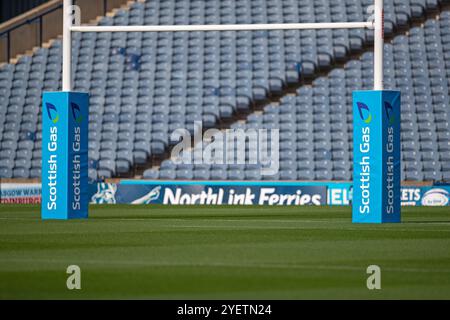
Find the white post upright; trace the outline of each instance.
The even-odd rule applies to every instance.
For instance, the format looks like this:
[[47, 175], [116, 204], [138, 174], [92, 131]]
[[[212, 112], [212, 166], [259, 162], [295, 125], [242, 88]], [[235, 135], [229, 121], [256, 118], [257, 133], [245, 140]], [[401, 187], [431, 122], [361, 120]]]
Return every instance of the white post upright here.
[[72, 0], [64, 0], [63, 7], [63, 50], [62, 73], [62, 91], [72, 91], [71, 76], [71, 32], [73, 15], [72, 14]]
[[73, 92], [71, 77], [71, 29], [74, 17], [78, 21], [80, 17], [79, 11], [76, 6], [72, 6], [72, 0], [63, 0], [63, 34], [62, 91], [56, 92], [44, 92], [42, 106], [42, 179], [41, 215], [42, 219], [82, 219], [88, 217], [88, 172], [89, 96], [88, 92]]
[[375, 0], [375, 9], [374, 14], [375, 14], [374, 37], [374, 90], [383, 90], [383, 62], [384, 40], [384, 17], [383, 0]]
[[383, 0], [375, 0], [374, 47], [374, 90], [353, 91], [353, 182], [352, 219], [353, 223], [396, 223], [401, 222], [401, 138], [401, 91], [384, 90], [383, 75], [384, 25]]

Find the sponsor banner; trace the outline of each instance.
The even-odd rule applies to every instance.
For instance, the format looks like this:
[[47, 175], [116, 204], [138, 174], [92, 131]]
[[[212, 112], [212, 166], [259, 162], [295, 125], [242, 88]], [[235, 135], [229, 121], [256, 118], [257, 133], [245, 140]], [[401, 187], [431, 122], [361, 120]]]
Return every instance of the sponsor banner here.
[[[88, 191], [90, 202], [94, 204], [139, 203], [164, 203], [161, 192], [165, 192], [165, 187], [171, 190], [169, 195], [172, 200], [172, 195], [176, 195], [173, 190], [178, 186], [182, 188], [185, 184], [181, 183], [164, 181], [159, 182], [155, 181], [150, 184], [145, 182], [138, 181], [124, 184], [102, 183], [89, 184]], [[441, 186], [428, 186], [424, 187], [412, 186], [405, 186], [401, 187], [401, 206], [450, 206], [450, 185], [443, 185]], [[10, 183], [2, 183], [0, 203], [35, 204], [41, 202], [41, 185], [37, 183], [28, 184]], [[352, 205], [353, 188], [352, 183], [331, 183], [325, 184], [297, 183], [296, 187], [302, 187], [301, 190], [306, 191], [304, 187], [318, 187], [327, 189], [326, 204], [322, 200], [322, 193], [320, 200], [321, 205], [339, 206]], [[272, 183], [271, 185], [257, 185], [253, 183], [251, 188], [266, 188], [277, 184]], [[227, 185], [225, 181], [223, 187], [235, 189], [244, 187], [240, 186]], [[185, 185], [196, 186], [198, 182], [192, 182]], [[129, 195], [125, 194], [130, 191], [135, 193]], [[213, 182], [213, 187], [218, 188]], [[184, 201], [188, 201], [185, 195]], [[309, 198], [303, 198], [304, 202]], [[291, 184], [286, 186], [292, 188]]]
[[88, 213], [88, 102], [88, 94], [72, 92], [46, 92], [43, 96], [42, 113], [43, 117], [42, 136], [42, 186], [43, 184], [41, 214], [43, 219], [61, 219], [86, 218]]
[[188, 205], [327, 205], [327, 186], [310, 184], [273, 182], [269, 183], [223, 182], [187, 182], [141, 181], [125, 181], [119, 184], [98, 184], [96, 192], [91, 197], [91, 202], [98, 203], [145, 204]]
[[353, 129], [354, 181], [352, 213], [353, 222], [360, 223], [375, 223], [400, 222], [400, 95], [399, 91], [354, 91], [353, 96]]
[[[450, 186], [446, 185], [438, 186], [402, 186], [400, 191], [401, 199], [401, 206], [450, 206]], [[334, 206], [347, 205], [352, 205], [353, 187], [351, 183], [337, 183], [328, 185], [328, 205]]]
[[353, 190], [353, 183], [335, 183], [328, 185], [327, 196], [327, 204], [333, 206], [344, 206], [352, 204]]
[[418, 188], [412, 187], [403, 187], [401, 193], [402, 205], [419, 206], [446, 206], [450, 205], [450, 186], [432, 186], [430, 187], [422, 187]]
[[37, 204], [41, 203], [41, 183], [29, 184], [7, 183], [2, 183], [0, 190], [0, 203], [7, 204]]

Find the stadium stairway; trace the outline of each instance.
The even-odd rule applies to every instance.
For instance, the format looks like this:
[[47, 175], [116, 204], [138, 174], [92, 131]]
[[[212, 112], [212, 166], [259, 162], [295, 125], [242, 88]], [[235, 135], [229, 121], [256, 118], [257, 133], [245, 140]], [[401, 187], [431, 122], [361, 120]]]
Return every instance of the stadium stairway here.
[[[292, 85], [300, 86], [306, 78], [315, 78], [339, 62], [344, 62], [353, 57], [353, 53], [367, 50], [373, 38], [371, 31], [357, 30], [323, 30], [319, 31], [301, 31], [177, 33], [117, 33], [111, 34], [73, 33], [73, 50], [75, 90], [89, 91], [91, 95], [89, 152], [90, 162], [89, 174], [92, 179], [103, 178], [140, 173], [135, 169], [152, 166], [152, 160], [166, 157], [171, 146], [170, 133], [179, 128], [187, 128], [193, 133], [193, 121], [202, 121], [206, 128], [226, 125], [241, 114], [249, 114], [248, 119], [255, 117], [253, 106], [272, 97], [285, 95]], [[26, 178], [40, 177], [41, 122], [40, 117], [41, 92], [61, 90], [61, 43], [58, 39], [48, 48], [41, 48], [31, 56], [24, 56], [15, 64], [8, 64], [0, 69], [0, 119], [1, 125], [0, 178]], [[161, 1], [135, 2], [126, 10], [118, 10], [114, 16], [101, 19], [99, 25], [249, 23], [360, 21], [370, 16], [364, 9], [371, 4], [372, 0], [304, 1], [285, 0], [221, 1]], [[446, 1], [424, 0], [387, 0], [385, 9], [386, 35], [394, 35], [410, 26], [411, 21], [424, 18], [430, 12], [436, 13]], [[191, 174], [175, 167], [175, 174], [163, 175], [164, 161], [160, 170], [147, 170], [146, 178], [190, 178]], [[227, 168], [222, 178], [229, 179], [240, 176]]]

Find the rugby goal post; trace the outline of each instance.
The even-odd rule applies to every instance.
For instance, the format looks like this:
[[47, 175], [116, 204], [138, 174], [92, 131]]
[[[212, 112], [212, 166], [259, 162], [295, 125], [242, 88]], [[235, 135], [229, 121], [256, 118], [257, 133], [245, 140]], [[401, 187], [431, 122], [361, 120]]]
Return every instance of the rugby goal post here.
[[201, 31], [245, 31], [268, 30], [351, 29], [357, 28], [374, 29], [374, 91], [354, 91], [353, 96], [354, 139], [353, 210], [353, 222], [366, 223], [400, 222], [400, 93], [396, 91], [384, 91], [383, 82], [384, 15], [383, 8], [383, 0], [374, 0], [374, 19], [366, 22], [294, 23], [268, 24], [190, 25], [181, 25], [83, 26], [73, 23], [74, 18], [72, 0], [64, 0], [63, 15], [63, 43], [62, 92], [45, 92], [43, 96], [42, 191], [42, 205], [41, 214], [43, 219], [59, 219], [88, 218], [88, 208], [87, 187], [88, 181], [88, 120], [89, 112], [88, 93], [72, 92], [72, 85], [71, 36], [73, 32], [178, 32]]

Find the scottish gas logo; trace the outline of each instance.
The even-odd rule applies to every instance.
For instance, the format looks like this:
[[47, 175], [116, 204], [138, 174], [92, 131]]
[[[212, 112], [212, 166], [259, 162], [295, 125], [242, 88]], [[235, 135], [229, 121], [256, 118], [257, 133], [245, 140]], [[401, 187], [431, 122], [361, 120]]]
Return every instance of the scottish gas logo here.
[[83, 119], [80, 108], [77, 104], [73, 103], [71, 103], [72, 114], [73, 118], [77, 124], [81, 124], [81, 123]]
[[372, 121], [372, 115], [369, 107], [365, 104], [361, 102], [357, 102], [358, 109], [360, 117], [364, 124], [361, 128], [361, 141], [359, 146], [359, 150], [362, 155], [358, 164], [360, 167], [359, 173], [359, 177], [362, 200], [361, 198], [361, 204], [359, 207], [359, 212], [362, 214], [370, 214], [370, 175], [371, 171], [370, 158], [370, 145], [371, 135], [370, 126], [369, 126]]
[[55, 105], [54, 107], [54, 105], [50, 103], [46, 103], [46, 107], [48, 116], [51, 121], [55, 124], [59, 121], [59, 115]]
[[361, 120], [363, 120], [366, 124], [370, 124], [372, 120], [372, 115], [369, 108], [366, 104], [359, 102], [357, 102], [358, 109]]
[[384, 102], [384, 106], [386, 115], [390, 125], [393, 125], [395, 122], [395, 117], [393, 113], [393, 109], [392, 105], [388, 102]]
[[57, 210], [57, 176], [58, 160], [57, 156], [58, 142], [58, 129], [57, 124], [59, 120], [59, 116], [58, 111], [55, 105], [49, 103], [45, 103], [49, 120], [54, 124], [49, 128], [49, 140], [47, 145], [47, 149], [49, 152], [49, 157], [47, 161], [47, 177], [48, 181], [47, 183], [50, 196], [47, 202], [47, 210]]

